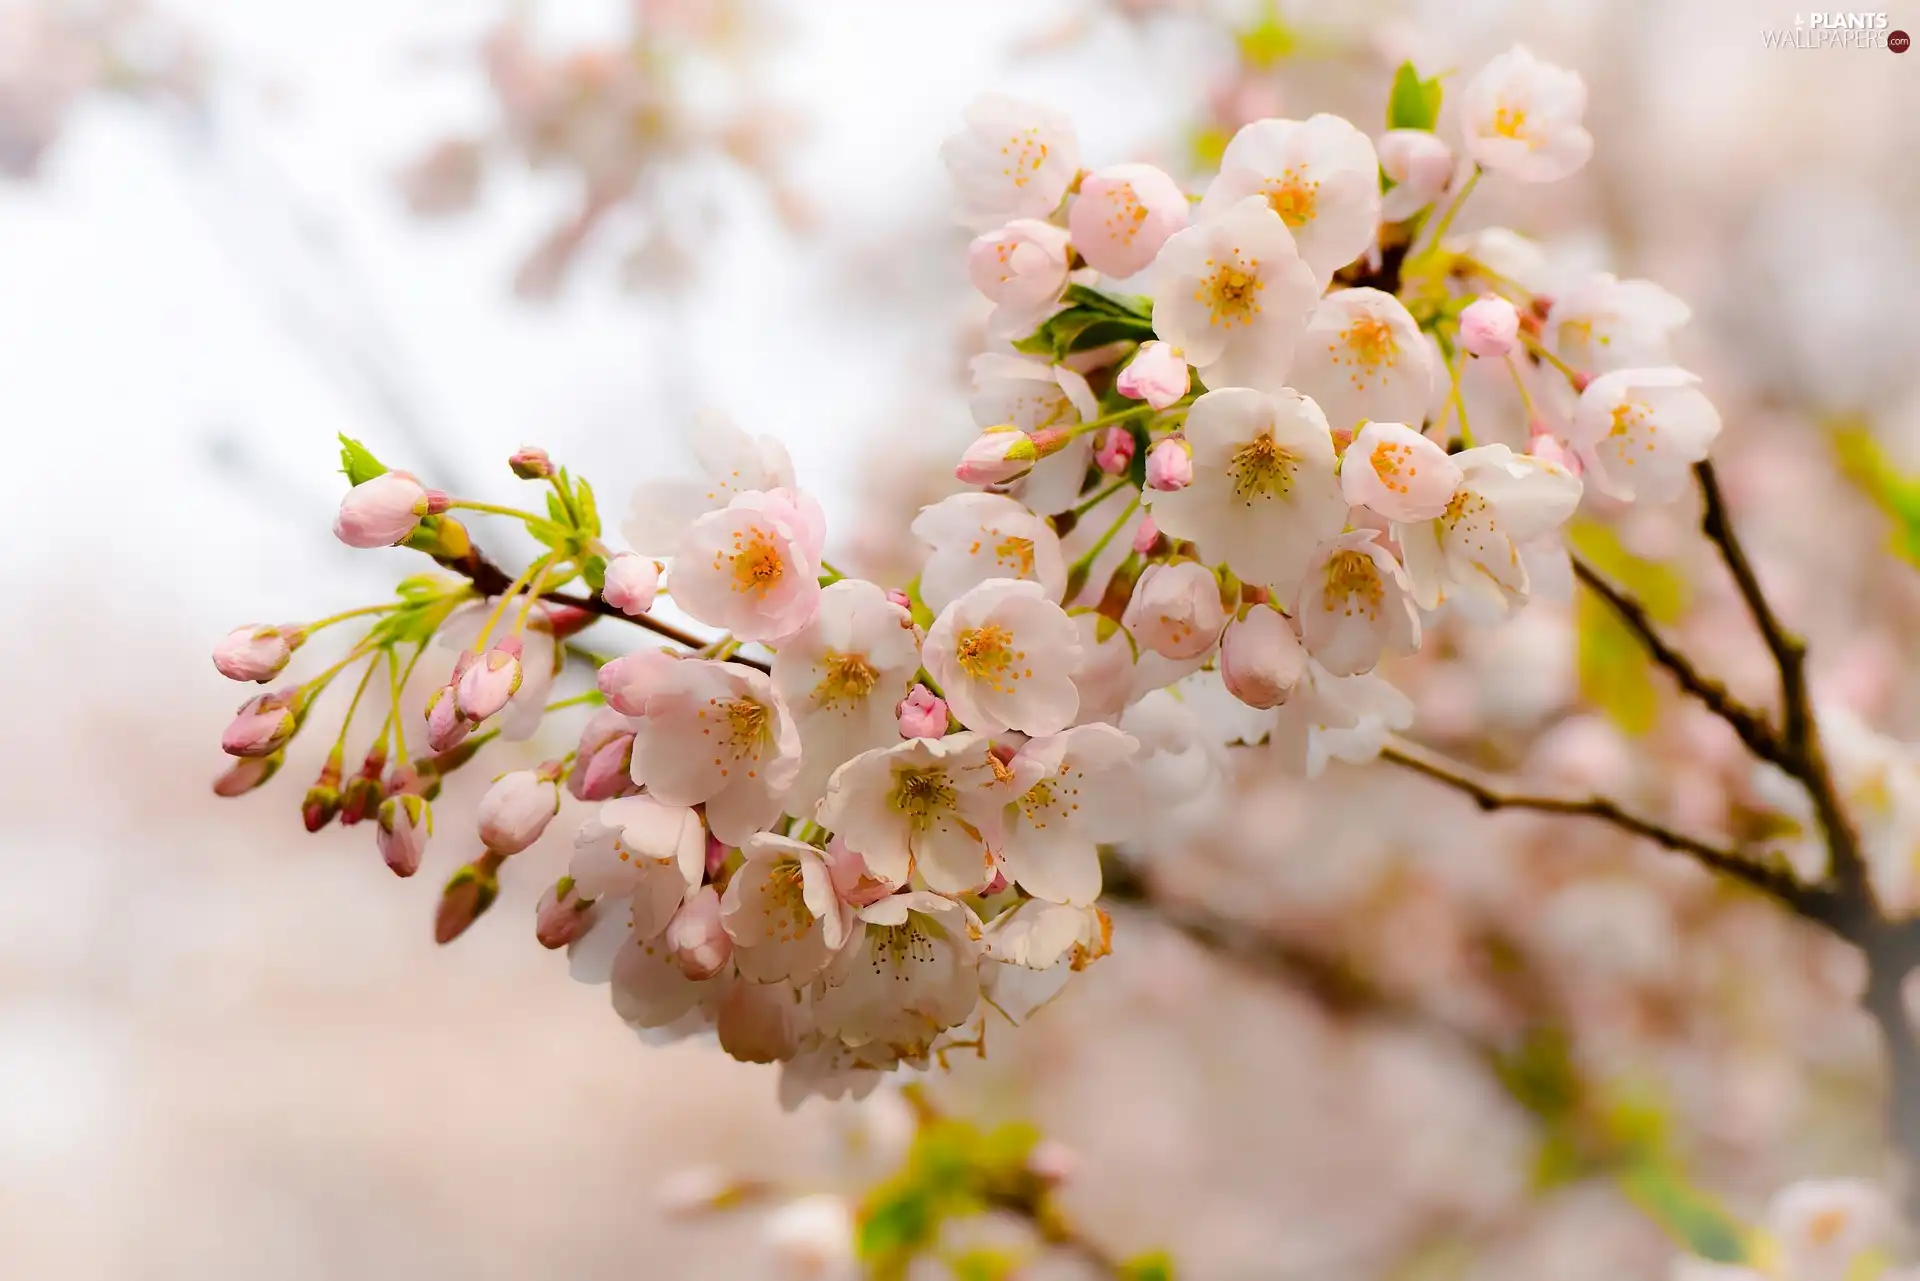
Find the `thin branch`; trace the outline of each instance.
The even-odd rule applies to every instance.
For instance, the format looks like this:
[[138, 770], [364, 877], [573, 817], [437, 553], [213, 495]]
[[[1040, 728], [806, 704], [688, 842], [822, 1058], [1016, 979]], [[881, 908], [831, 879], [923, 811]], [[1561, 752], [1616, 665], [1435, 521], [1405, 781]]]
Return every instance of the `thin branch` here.
[[[646, 615], [630, 616], [607, 602], [597, 593], [585, 597], [555, 591], [543, 593], [541, 597], [545, 601], [633, 624], [691, 650], [703, 648], [707, 643], [704, 638], [671, 624]], [[464, 557], [456, 559], [436, 558], [440, 564], [468, 578], [483, 596], [495, 596], [507, 591], [513, 581], [511, 576], [485, 556], [476, 546]], [[763, 660], [734, 652], [724, 660], [768, 672], [770, 665]]]
[[1664, 639], [1655, 625], [1647, 608], [1630, 594], [1613, 584], [1577, 555], [1571, 559], [1575, 575], [1609, 606], [1629, 631], [1633, 633], [1656, 664], [1669, 672], [1682, 690], [1699, 701], [1732, 728], [1752, 754], [1785, 767], [1783, 746], [1769, 725], [1765, 716], [1737, 701], [1720, 682], [1701, 673], [1688, 658]]
[[1383, 749], [1381, 757], [1468, 795], [1483, 811], [1516, 810], [1589, 818], [1613, 825], [1633, 835], [1686, 855], [1703, 865], [1779, 901], [1797, 914], [1832, 927], [1838, 900], [1832, 892], [1803, 884], [1785, 872], [1633, 814], [1608, 797], [1566, 798], [1508, 793], [1443, 757], [1408, 743], [1396, 743]]

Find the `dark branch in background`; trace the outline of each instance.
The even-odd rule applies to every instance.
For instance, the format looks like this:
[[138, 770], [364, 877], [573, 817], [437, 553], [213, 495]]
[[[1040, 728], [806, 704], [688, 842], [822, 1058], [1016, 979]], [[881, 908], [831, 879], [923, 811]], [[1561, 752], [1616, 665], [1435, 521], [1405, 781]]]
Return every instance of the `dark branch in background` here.
[[[542, 593], [541, 600], [636, 625], [690, 650], [698, 651], [708, 644], [707, 640], [674, 625], [646, 615], [631, 616], [608, 603], [598, 594], [581, 596], [555, 591]], [[507, 591], [514, 581], [512, 577], [485, 556], [476, 546], [460, 559], [435, 558], [439, 563], [469, 579], [482, 596], [497, 596]], [[727, 656], [726, 660], [767, 672], [770, 666], [766, 661], [737, 653]]]
[[1780, 681], [1780, 722], [1735, 700], [1721, 683], [1706, 676], [1658, 633], [1645, 606], [1576, 558], [1575, 573], [1608, 605], [1681, 689], [1730, 726], [1755, 757], [1774, 765], [1801, 785], [1811, 801], [1828, 855], [1828, 875], [1813, 884], [1631, 815], [1609, 799], [1570, 801], [1505, 794], [1449, 762], [1408, 748], [1388, 748], [1386, 758], [1471, 796], [1484, 810], [1510, 808], [1590, 817], [1693, 857], [1701, 864], [1768, 895], [1863, 953], [1869, 973], [1861, 1004], [1878, 1026], [1885, 1044], [1888, 1077], [1887, 1118], [1889, 1133], [1906, 1166], [1908, 1216], [1920, 1223], [1920, 1049], [1901, 994], [1905, 980], [1920, 963], [1920, 919], [1888, 920], [1875, 896], [1860, 843], [1826, 758], [1806, 676], [1807, 645], [1785, 627], [1768, 601], [1732, 523], [1712, 464], [1702, 461], [1694, 470], [1703, 501], [1702, 532], [1718, 551], [1772, 657]]

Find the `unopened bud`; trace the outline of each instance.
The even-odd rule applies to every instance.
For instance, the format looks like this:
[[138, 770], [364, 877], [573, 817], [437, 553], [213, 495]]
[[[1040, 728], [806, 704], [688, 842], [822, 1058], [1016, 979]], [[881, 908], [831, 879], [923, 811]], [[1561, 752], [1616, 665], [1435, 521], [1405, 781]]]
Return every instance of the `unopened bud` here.
[[233, 630], [216, 645], [213, 654], [214, 664], [223, 675], [232, 680], [264, 683], [274, 678], [286, 667], [294, 649], [306, 639], [300, 629], [251, 624]]
[[389, 471], [353, 487], [343, 499], [333, 527], [336, 537], [351, 547], [366, 549], [397, 545], [411, 536], [428, 509], [426, 490], [415, 477], [405, 472]]
[[956, 477], [965, 484], [990, 485], [1007, 483], [1027, 473], [1040, 457], [1034, 441], [1028, 434], [1012, 424], [1002, 424], [986, 428], [966, 450], [955, 471]]
[[536, 939], [544, 948], [555, 949], [566, 946], [581, 936], [593, 922], [592, 908], [595, 901], [581, 898], [573, 877], [563, 877], [544, 893], [536, 908]]
[[1262, 710], [1278, 707], [1286, 701], [1304, 673], [1306, 654], [1291, 622], [1268, 604], [1258, 604], [1249, 609], [1245, 617], [1229, 622], [1221, 641], [1219, 668], [1224, 685], [1233, 696], [1249, 706]]
[[298, 727], [298, 720], [293, 709], [296, 694], [289, 689], [255, 696], [243, 703], [223, 734], [222, 747], [230, 755], [241, 757], [263, 757], [277, 752], [293, 737]]
[[462, 935], [497, 899], [499, 888], [497, 875], [499, 856], [490, 853], [456, 871], [445, 885], [435, 916], [434, 935], [436, 943], [443, 945]]
[[432, 827], [431, 807], [424, 797], [410, 792], [400, 792], [383, 799], [378, 808], [376, 842], [387, 865], [397, 876], [410, 877], [418, 870]]
[[1383, 134], [1377, 141], [1377, 155], [1381, 169], [1394, 184], [1383, 196], [1381, 218], [1388, 223], [1404, 222], [1431, 204], [1445, 191], [1451, 179], [1455, 164], [1453, 153], [1446, 143], [1427, 130], [1395, 129]]
[[538, 840], [559, 809], [559, 790], [555, 782], [531, 770], [519, 770], [502, 775], [482, 797], [477, 808], [477, 819], [481, 840], [488, 850], [501, 855], [518, 854]]
[[516, 476], [529, 480], [544, 480], [553, 477], [556, 473], [549, 455], [544, 449], [532, 446], [523, 446], [510, 457], [509, 466]]
[[342, 771], [341, 750], [337, 745], [329, 754], [320, 773], [304, 798], [302, 806], [303, 821], [307, 831], [316, 832], [330, 823], [339, 811], [341, 796], [339, 788]]
[[1190, 369], [1182, 354], [1169, 344], [1161, 341], [1150, 341], [1142, 346], [1131, 362], [1116, 375], [1115, 388], [1123, 397], [1145, 401], [1156, 410], [1166, 409], [1184, 397], [1190, 388]]
[[924, 684], [916, 683], [895, 708], [902, 739], [939, 738], [947, 733], [949, 712], [948, 704], [929, 690]]
[[731, 855], [733, 848], [709, 832], [707, 836], [704, 863], [706, 877], [711, 880], [721, 875]]
[[628, 552], [621, 552], [612, 557], [607, 564], [602, 595], [606, 602], [630, 617], [640, 617], [652, 608], [657, 594], [661, 568], [659, 562]]
[[1497, 358], [1506, 356], [1516, 344], [1519, 325], [1519, 315], [1512, 303], [1503, 298], [1489, 295], [1469, 304], [1462, 312], [1459, 319], [1459, 335], [1461, 347], [1474, 357]]
[[[459, 746], [471, 732], [473, 727], [460, 711], [456, 680], [435, 690], [428, 698], [425, 710], [429, 746], [437, 753], [450, 752]], [[470, 652], [462, 655], [464, 660], [472, 657]]]
[[665, 941], [683, 975], [691, 981], [704, 981], [719, 973], [731, 959], [733, 943], [722, 922], [720, 896], [709, 884], [701, 888], [677, 910], [666, 930]]
[[1048, 1184], [1057, 1186], [1070, 1180], [1076, 1175], [1082, 1164], [1079, 1155], [1068, 1145], [1052, 1139], [1044, 1139], [1034, 1145], [1028, 1154], [1027, 1165], [1029, 1172]]
[[1099, 438], [1094, 455], [1096, 463], [1102, 471], [1109, 475], [1120, 475], [1126, 472], [1134, 455], [1136, 446], [1132, 434], [1123, 427], [1113, 427], [1105, 430]]
[[1183, 489], [1192, 482], [1193, 472], [1190, 447], [1182, 437], [1169, 437], [1155, 444], [1149, 452], [1146, 468], [1146, 481], [1149, 488], [1162, 492], [1168, 492]]
[[906, 591], [896, 588], [887, 590], [886, 595], [890, 603], [911, 614], [912, 604], [911, 598]]
[[261, 786], [275, 774], [284, 762], [284, 753], [276, 753], [263, 757], [244, 758], [232, 762], [214, 781], [213, 790], [218, 797], [229, 798], [243, 795]]
[[1134, 552], [1144, 556], [1149, 555], [1154, 551], [1160, 539], [1160, 533], [1157, 525], [1150, 515], [1143, 515], [1134, 535], [1131, 546]]
[[868, 906], [892, 895], [900, 886], [873, 873], [860, 853], [846, 847], [843, 842], [836, 838], [829, 842], [823, 854], [836, 895], [841, 900], [856, 907]]
[[521, 655], [523, 645], [517, 636], [509, 636], [475, 659], [455, 684], [456, 701], [459, 712], [469, 721], [478, 724], [497, 714], [520, 688], [522, 677]]

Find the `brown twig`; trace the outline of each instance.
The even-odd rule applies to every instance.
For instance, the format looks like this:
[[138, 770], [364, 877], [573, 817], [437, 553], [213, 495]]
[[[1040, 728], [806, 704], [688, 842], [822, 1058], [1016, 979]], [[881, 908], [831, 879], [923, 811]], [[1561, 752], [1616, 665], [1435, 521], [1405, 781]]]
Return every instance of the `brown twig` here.
[[[705, 639], [674, 625], [646, 615], [631, 616], [605, 601], [598, 593], [583, 597], [556, 591], [542, 593], [541, 599], [604, 617], [631, 623], [690, 650], [699, 650], [708, 643]], [[508, 590], [514, 579], [475, 547], [471, 547], [465, 556], [458, 558], [436, 558], [438, 563], [468, 578], [482, 596], [496, 596]], [[726, 660], [764, 671], [771, 669], [767, 661], [736, 653], [727, 656]]]

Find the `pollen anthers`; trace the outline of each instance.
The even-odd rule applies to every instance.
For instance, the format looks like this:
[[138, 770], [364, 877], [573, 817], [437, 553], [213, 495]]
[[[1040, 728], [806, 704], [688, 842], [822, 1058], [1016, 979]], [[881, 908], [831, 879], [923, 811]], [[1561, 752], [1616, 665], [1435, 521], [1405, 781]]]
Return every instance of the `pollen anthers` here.
[[876, 935], [872, 943], [875, 973], [880, 973], [885, 966], [892, 966], [896, 979], [905, 980], [910, 976], [903, 972], [908, 966], [932, 963], [937, 959], [937, 951], [931, 938], [923, 926], [910, 915], [902, 924], [885, 927], [871, 927]]
[[813, 692], [813, 700], [818, 706], [829, 707], [862, 701], [877, 684], [880, 674], [864, 654], [829, 650], [823, 655], [820, 665], [824, 673]]
[[889, 800], [892, 807], [905, 815], [916, 830], [924, 830], [942, 815], [953, 810], [957, 800], [958, 793], [946, 769], [941, 766], [897, 770], [895, 774], [893, 787]]
[[1150, 211], [1130, 186], [1122, 185], [1112, 189], [1109, 205], [1110, 211], [1102, 221], [1102, 225], [1110, 234], [1126, 244], [1131, 244], [1147, 220]]
[[1242, 261], [1239, 249], [1235, 248], [1230, 262], [1208, 259], [1205, 264], [1210, 270], [1194, 298], [1208, 306], [1210, 318], [1209, 323], [1215, 325], [1250, 324], [1261, 309], [1259, 295], [1266, 285], [1259, 275], [1260, 261], [1256, 257]]
[[766, 877], [767, 892], [762, 899], [762, 911], [766, 936], [780, 942], [793, 942], [804, 936], [813, 924], [814, 916], [804, 900], [804, 882], [803, 869], [797, 859], [782, 858], [775, 862]]
[[1410, 492], [1412, 478], [1418, 475], [1418, 468], [1413, 459], [1413, 449], [1409, 445], [1389, 440], [1376, 444], [1369, 457], [1369, 463], [1381, 482], [1390, 490], [1404, 495]]
[[1398, 344], [1391, 328], [1383, 318], [1369, 314], [1362, 314], [1355, 317], [1340, 333], [1337, 340], [1328, 347], [1334, 363], [1351, 367], [1350, 380], [1357, 389], [1365, 389], [1369, 375], [1376, 375], [1396, 365], [1399, 352]]
[[994, 688], [1003, 691], [1010, 688], [1013, 681], [1032, 674], [1031, 670], [1016, 670], [1016, 664], [1025, 659], [1025, 651], [1013, 649], [1014, 637], [1003, 625], [988, 623], [962, 632], [957, 639], [956, 656], [960, 667], [973, 679], [989, 683]]
[[1312, 221], [1316, 212], [1318, 181], [1308, 178], [1306, 165], [1287, 165], [1279, 178], [1266, 184], [1265, 193], [1268, 205], [1292, 229], [1297, 229]]
[[1323, 588], [1323, 608], [1330, 613], [1343, 611], [1349, 618], [1357, 612], [1365, 612], [1369, 618], [1376, 618], [1384, 596], [1384, 587], [1378, 567], [1366, 553], [1346, 548], [1331, 555], [1326, 564]]
[[733, 534], [731, 553], [716, 553], [713, 563], [715, 569], [723, 569], [723, 561], [730, 561], [734, 592], [739, 593], [751, 592], [763, 597], [780, 585], [785, 573], [785, 563], [774, 532], [756, 524]]
[[[722, 766], [722, 776], [727, 775], [726, 756], [736, 762], [756, 758], [773, 744], [773, 712], [764, 704], [747, 696], [726, 699], [712, 699], [696, 715], [703, 724], [702, 736], [712, 737], [716, 728], [720, 730], [723, 744], [723, 755], [715, 757], [715, 763]], [[753, 777], [757, 772], [749, 769], [748, 776]]]
[[1228, 465], [1236, 497], [1244, 500], [1257, 496], [1286, 497], [1291, 493], [1294, 475], [1301, 461], [1294, 453], [1278, 443], [1269, 429], [1235, 451]]
[[1635, 431], [1644, 431], [1643, 452], [1652, 452], [1655, 446], [1652, 439], [1658, 430], [1645, 406], [1630, 400], [1624, 400], [1612, 408], [1610, 415], [1611, 423], [1608, 433], [1608, 440], [1618, 440], [1623, 460], [1628, 466], [1636, 462], [1630, 451]]
[[1043, 140], [1037, 127], [1031, 127], [1011, 134], [999, 153], [1009, 161], [1001, 173], [1017, 187], [1024, 187], [1043, 166], [1049, 154], [1049, 144]]
[[1533, 141], [1526, 132], [1528, 114], [1524, 106], [1516, 105], [1509, 101], [1502, 101], [1495, 110], [1493, 120], [1493, 130], [1498, 136], [1517, 141], [1525, 141], [1532, 145]]

